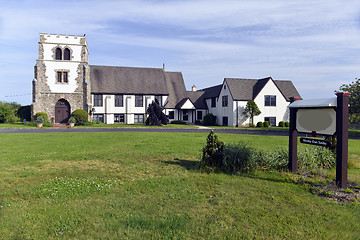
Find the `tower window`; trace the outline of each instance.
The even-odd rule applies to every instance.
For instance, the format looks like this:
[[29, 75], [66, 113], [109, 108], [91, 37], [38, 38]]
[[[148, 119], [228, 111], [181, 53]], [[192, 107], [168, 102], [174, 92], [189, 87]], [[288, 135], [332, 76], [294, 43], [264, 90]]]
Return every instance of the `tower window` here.
[[70, 54], [71, 56], [70, 51], [68, 48], [67, 48], [65, 48], [64, 53], [64, 60], [70, 60]]
[[58, 60], [62, 60], [62, 52], [61, 48], [56, 48], [56, 55], [55, 59]]
[[68, 83], [68, 72], [66, 71], [57, 71], [56, 74], [56, 82], [59, 83]]

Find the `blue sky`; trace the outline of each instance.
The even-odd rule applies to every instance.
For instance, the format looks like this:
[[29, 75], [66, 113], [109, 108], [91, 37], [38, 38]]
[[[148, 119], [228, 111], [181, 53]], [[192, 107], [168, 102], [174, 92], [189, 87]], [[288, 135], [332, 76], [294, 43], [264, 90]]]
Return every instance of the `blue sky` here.
[[50, 33], [80, 35], [86, 34], [90, 52], [89, 63], [95, 65], [150, 67], [161, 68], [164, 62], [167, 71], [182, 71], [188, 90], [194, 84], [200, 89], [219, 84], [227, 77], [248, 78], [261, 78], [270, 76], [277, 80], [292, 80], [304, 99], [330, 97], [334, 97], [334, 92], [342, 83], [350, 83], [360, 76], [360, 0], [315, 0], [311, 1], [295, 0], [191, 0], [187, 1], [169, 0], [131, 0], [127, 1], [103, 0], [52, 1], [36, 0], [0, 0], [0, 101], [15, 101], [25, 105], [31, 103], [31, 82], [33, 78], [33, 70], [38, 54], [39, 33]]

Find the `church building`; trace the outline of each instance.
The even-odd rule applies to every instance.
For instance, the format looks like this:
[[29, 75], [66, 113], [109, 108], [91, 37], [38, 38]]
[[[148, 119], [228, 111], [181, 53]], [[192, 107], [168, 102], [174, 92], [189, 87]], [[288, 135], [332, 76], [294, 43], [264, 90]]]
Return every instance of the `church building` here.
[[164, 110], [170, 121], [181, 120], [191, 124], [202, 120], [206, 114], [211, 113], [217, 117], [217, 124], [227, 126], [236, 126], [245, 124], [248, 119], [243, 117], [243, 112], [247, 101], [251, 99], [256, 101], [263, 113], [256, 118], [260, 121], [270, 120], [273, 126], [279, 121], [288, 121], [288, 115], [287, 106], [291, 98], [300, 96], [291, 81], [282, 81], [274, 80], [270, 77], [263, 79], [225, 79], [223, 84], [197, 91], [195, 85], [190, 92], [186, 90], [184, 80], [181, 72], [169, 72], [162, 68], [147, 68], [89, 65], [88, 61], [89, 55], [88, 47], [85, 36], [63, 35], [40, 33], [39, 54], [34, 70], [32, 102], [32, 115], [38, 112], [46, 112], [51, 123], [67, 123], [71, 113], [77, 109], [83, 109], [87, 112], [92, 120], [98, 120], [106, 124], [119, 123], [131, 124], [133, 123], [145, 123], [147, 106], [153, 101], [157, 101]]

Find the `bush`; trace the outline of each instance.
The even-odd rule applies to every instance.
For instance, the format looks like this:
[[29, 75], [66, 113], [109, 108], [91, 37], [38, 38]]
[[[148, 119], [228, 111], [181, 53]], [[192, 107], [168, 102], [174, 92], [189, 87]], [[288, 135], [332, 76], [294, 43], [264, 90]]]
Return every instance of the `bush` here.
[[208, 114], [206, 114], [203, 119], [203, 125], [206, 126], [215, 126], [216, 124], [216, 116], [210, 113]]
[[263, 122], [258, 122], [257, 125], [257, 127], [263, 127], [263, 125], [264, 127]]
[[289, 127], [290, 123], [289, 122], [285, 122], [285, 127]]
[[38, 117], [42, 116], [44, 120], [44, 124], [46, 122], [48, 122], [48, 117], [47, 113], [43, 112], [37, 112], [35, 115], [35, 121], [37, 121]]
[[73, 111], [71, 115], [71, 117], [75, 118], [76, 122], [76, 125], [85, 125], [86, 122], [88, 122], [88, 114], [85, 110], [81, 109], [76, 109], [78, 110]]
[[255, 124], [251, 123], [249, 123], [248, 126], [253, 128], [254, 126], [255, 128]]
[[202, 125], [202, 122], [200, 120], [196, 120], [195, 123], [197, 125]]
[[170, 124], [181, 124], [185, 125], [186, 123], [186, 122], [179, 120], [174, 120], [173, 122], [172, 120]]
[[38, 115], [36, 119], [36, 123], [39, 124], [43, 124], [45, 121], [44, 117], [42, 115]]
[[159, 126], [163, 125], [167, 125], [169, 121], [167, 116], [162, 112], [162, 109], [157, 102], [158, 101], [153, 101], [148, 107], [146, 112], [148, 115], [148, 116], [145, 122], [147, 126], [148, 125], [155, 125]]
[[70, 117], [68, 121], [68, 123], [76, 123], [76, 119], [74, 117]]
[[217, 135], [215, 134], [213, 130], [211, 130], [207, 138], [207, 142], [204, 148], [203, 149], [203, 153], [201, 163], [202, 168], [205, 169], [221, 168], [222, 164], [223, 156], [223, 151], [224, 143], [218, 139]]
[[221, 166], [223, 171], [230, 173], [237, 172], [244, 172], [248, 173], [253, 171], [256, 165], [256, 163], [252, 157], [252, 154], [253, 150], [247, 146], [244, 142], [240, 142], [237, 144], [232, 144], [224, 145], [223, 154], [222, 166]]
[[23, 106], [18, 109], [17, 112], [17, 116], [19, 116], [21, 120], [27, 119], [25, 120], [27, 121], [31, 121], [31, 105], [26, 105], [28, 106]]
[[285, 125], [284, 121], [280, 121], [278, 125], [280, 127], [285, 127]]
[[269, 127], [269, 123], [270, 122], [266, 121], [263, 123], [264, 127]]

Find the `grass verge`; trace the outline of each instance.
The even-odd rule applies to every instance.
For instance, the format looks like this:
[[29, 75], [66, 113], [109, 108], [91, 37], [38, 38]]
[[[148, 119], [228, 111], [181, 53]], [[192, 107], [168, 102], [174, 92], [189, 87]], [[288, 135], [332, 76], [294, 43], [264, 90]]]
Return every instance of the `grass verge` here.
[[[358, 203], [340, 205], [311, 194], [307, 188], [290, 182], [287, 175], [275, 171], [241, 175], [209, 174], [199, 172], [199, 160], [207, 134], [161, 133], [43, 133], [39, 134], [1, 134], [0, 143], [0, 239], [57, 239], [61, 238], [78, 239], [171, 239], [356, 239], [360, 234], [360, 208]], [[265, 150], [287, 145], [288, 137], [257, 136], [218, 134], [219, 138], [225, 142], [230, 143], [242, 140], [259, 149]], [[360, 141], [349, 140], [349, 152], [352, 164], [350, 176], [359, 176]]]

